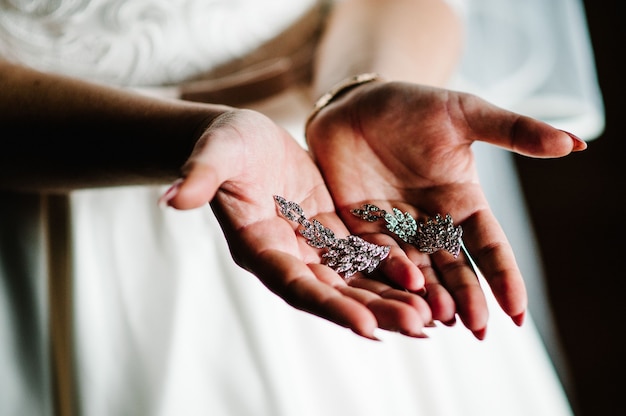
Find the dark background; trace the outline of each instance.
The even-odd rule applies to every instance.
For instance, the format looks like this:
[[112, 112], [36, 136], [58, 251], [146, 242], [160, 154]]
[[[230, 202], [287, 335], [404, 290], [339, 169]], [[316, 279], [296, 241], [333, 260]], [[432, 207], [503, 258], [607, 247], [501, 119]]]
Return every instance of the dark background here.
[[617, 9], [618, 2], [584, 0], [590, 34], [595, 56], [597, 71], [606, 111], [606, 128], [602, 135], [590, 142], [587, 150], [558, 160], [533, 160], [516, 155], [516, 162], [545, 265], [548, 291], [572, 381], [573, 403], [577, 416], [626, 415], [626, 303], [626, 274], [623, 263], [626, 258], [625, 196], [626, 156], [626, 115], [623, 111], [624, 88], [623, 69], [617, 62], [623, 58], [626, 24]]

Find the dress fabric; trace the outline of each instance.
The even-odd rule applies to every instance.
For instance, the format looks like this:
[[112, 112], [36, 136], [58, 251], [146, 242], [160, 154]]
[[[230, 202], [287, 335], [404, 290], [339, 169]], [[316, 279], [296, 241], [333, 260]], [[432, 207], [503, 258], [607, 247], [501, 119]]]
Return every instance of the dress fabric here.
[[[155, 205], [165, 186], [135, 186], [77, 191], [70, 194], [71, 226], [76, 406], [81, 416], [138, 415], [371, 416], [390, 415], [467, 416], [504, 415], [565, 416], [573, 413], [551, 357], [550, 328], [534, 324], [551, 320], [542, 290], [541, 265], [510, 154], [478, 143], [476, 151], [481, 179], [487, 195], [512, 244], [530, 289], [531, 305], [527, 322], [519, 329], [501, 312], [483, 280], [491, 309], [487, 339], [479, 342], [460, 324], [452, 328], [437, 326], [424, 341], [382, 331], [383, 342], [372, 342], [317, 317], [293, 309], [232, 261], [221, 231], [209, 207], [183, 212]], [[147, 87], [181, 82], [251, 50], [310, 8], [314, 1], [202, 0], [157, 1], [62, 0], [54, 2], [5, 2], [0, 17], [0, 55], [32, 66], [117, 85]], [[534, 70], [512, 78], [508, 62], [477, 49], [486, 28], [507, 32], [499, 19], [519, 6], [517, 1], [474, 0], [458, 4], [468, 23], [468, 51], [461, 68], [452, 86], [479, 93], [498, 104], [548, 120], [564, 128], [584, 125], [582, 137], [592, 140], [602, 128], [603, 115], [584, 26], [583, 10], [577, 0], [557, 2], [527, 1], [535, 7], [515, 16], [536, 17], [547, 3], [562, 4], [557, 23], [544, 25], [548, 39], [564, 31], [575, 36], [555, 37], [559, 50], [575, 47], [573, 66], [549, 65], [549, 75]], [[46, 236], [41, 230], [41, 200], [34, 196], [15, 197], [3, 192], [0, 313], [0, 334], [5, 341], [0, 348], [0, 414], [22, 414], [26, 406], [38, 408], [27, 414], [51, 414], [52, 389], [47, 383], [46, 304], [42, 260]], [[295, 88], [252, 106], [273, 117], [303, 143], [302, 122], [312, 106], [303, 90]], [[514, 32], [521, 59], [539, 56], [529, 51], [536, 46], [526, 32]], [[32, 317], [20, 332], [20, 306], [10, 298], [16, 293], [30, 300]], [[495, 59], [493, 70], [500, 87], [479, 76], [480, 59]], [[568, 85], [550, 83], [559, 67], [575, 73]], [[559, 114], [542, 112], [553, 97], [567, 104]], [[10, 235], [30, 236], [24, 244], [10, 244]], [[9, 246], [23, 255], [13, 263]], [[192, 13], [194, 25], [183, 24]], [[22, 277], [25, 287], [14, 286]], [[572, 46], [569, 39], [583, 39]]]
[[0, 191], [0, 373], [0, 415], [49, 415], [51, 407], [51, 394], [49, 364], [50, 360], [47, 324], [47, 285], [45, 259], [45, 242], [43, 213], [45, 212], [43, 200], [39, 195], [26, 195]]

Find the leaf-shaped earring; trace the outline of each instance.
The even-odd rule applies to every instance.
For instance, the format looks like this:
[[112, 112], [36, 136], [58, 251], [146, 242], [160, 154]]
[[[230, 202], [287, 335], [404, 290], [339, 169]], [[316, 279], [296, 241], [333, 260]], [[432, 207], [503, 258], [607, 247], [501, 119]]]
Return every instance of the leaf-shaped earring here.
[[457, 258], [461, 249], [463, 232], [460, 225], [455, 227], [451, 215], [447, 214], [445, 218], [438, 214], [434, 218], [430, 218], [424, 223], [418, 223], [417, 237], [415, 243], [420, 251], [430, 254], [442, 249], [447, 251]]
[[418, 225], [415, 219], [407, 212], [403, 213], [398, 208], [392, 208], [393, 214], [385, 213], [383, 218], [385, 219], [387, 229], [398, 236], [402, 240], [410, 244], [415, 244], [418, 229]]
[[273, 196], [278, 206], [282, 215], [289, 220], [296, 222], [303, 227], [298, 231], [306, 239], [308, 244], [316, 248], [324, 248], [328, 250], [322, 254], [323, 262], [337, 272], [347, 278], [358, 272], [364, 271], [370, 273], [387, 257], [390, 251], [390, 247], [373, 244], [366, 241], [357, 236], [351, 235], [342, 239], [336, 238], [334, 232], [315, 219], [311, 221], [306, 218], [301, 207], [296, 202], [288, 201], [280, 196]]
[[450, 213], [443, 217], [438, 213], [434, 218], [429, 218], [424, 222], [418, 222], [407, 212], [402, 213], [398, 208], [392, 208], [392, 213], [389, 213], [372, 204], [365, 204], [360, 208], [351, 210], [352, 214], [364, 220], [371, 222], [377, 221], [381, 219], [385, 221], [387, 229], [403, 241], [416, 246], [421, 251], [430, 254], [443, 249], [449, 252], [456, 258], [459, 254], [462, 247], [462, 230], [461, 226], [455, 226]]

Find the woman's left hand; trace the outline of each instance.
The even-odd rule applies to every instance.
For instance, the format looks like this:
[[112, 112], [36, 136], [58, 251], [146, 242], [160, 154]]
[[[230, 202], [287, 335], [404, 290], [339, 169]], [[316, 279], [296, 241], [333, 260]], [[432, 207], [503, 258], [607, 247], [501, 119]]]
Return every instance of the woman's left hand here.
[[[394, 82], [371, 82], [352, 89], [337, 97], [314, 117], [307, 130], [307, 140], [311, 151], [322, 173], [341, 217], [352, 233], [363, 235], [385, 232], [384, 221], [367, 222], [351, 214], [351, 210], [372, 203], [390, 213], [393, 206], [422, 221], [427, 217], [451, 214], [455, 224], [462, 226], [464, 243], [502, 308], [520, 326], [527, 306], [525, 286], [512, 249], [502, 229], [490, 208], [480, 184], [471, 145], [475, 141], [480, 140], [532, 157], [558, 157], [586, 148], [583, 141], [542, 122], [501, 109], [473, 95], [408, 83]], [[421, 271], [426, 282], [427, 298], [435, 319], [452, 325], [457, 313], [465, 325], [480, 339], [484, 336], [488, 318], [486, 299], [472, 267], [463, 252], [457, 257], [441, 250], [429, 256], [409, 243], [401, 243], [403, 248]], [[423, 279], [414, 276], [410, 279], [397, 278], [396, 283], [410, 290], [419, 288]]]

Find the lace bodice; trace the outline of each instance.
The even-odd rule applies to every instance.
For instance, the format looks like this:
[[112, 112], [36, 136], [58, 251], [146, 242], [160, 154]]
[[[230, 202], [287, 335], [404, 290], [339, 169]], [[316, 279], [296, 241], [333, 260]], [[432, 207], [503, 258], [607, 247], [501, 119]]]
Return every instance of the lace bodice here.
[[118, 85], [146, 86], [173, 83], [187, 79], [248, 52], [266, 40], [274, 36], [307, 10], [315, 0], [43, 0], [0, 0], [0, 56], [39, 68]]

